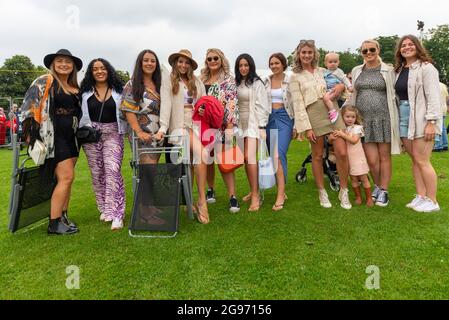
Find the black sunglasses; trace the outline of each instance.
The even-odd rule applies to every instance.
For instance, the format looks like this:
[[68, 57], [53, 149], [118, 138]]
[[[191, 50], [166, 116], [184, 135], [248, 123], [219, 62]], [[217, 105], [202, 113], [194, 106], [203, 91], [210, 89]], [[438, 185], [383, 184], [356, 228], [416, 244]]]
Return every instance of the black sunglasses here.
[[217, 61], [220, 59], [218, 56], [213, 56], [215, 57], [208, 57], [207, 60], [208, 62], [212, 62], [212, 60], [216, 62]]
[[370, 48], [368, 49], [364, 49], [361, 51], [363, 55], [365, 55], [369, 52], [368, 51], [372, 53], [374, 53], [378, 50], [375, 48]]

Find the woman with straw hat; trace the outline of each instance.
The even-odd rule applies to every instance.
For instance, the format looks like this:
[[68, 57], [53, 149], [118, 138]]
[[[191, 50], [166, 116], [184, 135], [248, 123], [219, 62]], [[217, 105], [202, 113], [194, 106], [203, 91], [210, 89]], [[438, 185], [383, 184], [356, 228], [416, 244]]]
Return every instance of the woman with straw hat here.
[[[168, 60], [172, 68], [170, 78], [162, 82], [161, 94], [160, 128], [154, 139], [162, 140], [164, 136], [169, 131], [171, 135], [180, 135], [189, 134], [189, 144], [194, 156], [195, 174], [196, 174], [199, 197], [196, 210], [199, 223], [205, 224], [209, 223], [209, 218], [205, 192], [207, 168], [203, 161], [207, 156], [199, 138], [198, 132], [195, 128], [192, 120], [194, 105], [201, 97], [205, 95], [205, 88], [201, 81], [192, 73], [197, 69], [198, 65], [193, 58], [189, 50], [183, 49], [178, 52], [170, 55]], [[179, 139], [173, 138], [168, 142], [176, 144], [180, 143]]]

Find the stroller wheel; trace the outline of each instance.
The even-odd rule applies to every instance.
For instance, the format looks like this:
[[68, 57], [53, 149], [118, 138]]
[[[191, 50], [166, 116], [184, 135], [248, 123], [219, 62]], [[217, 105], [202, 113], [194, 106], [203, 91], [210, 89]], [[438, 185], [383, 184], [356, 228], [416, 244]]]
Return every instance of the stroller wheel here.
[[330, 184], [330, 188], [334, 191], [340, 191], [340, 184], [338, 175], [331, 175]]
[[302, 168], [296, 175], [296, 181], [299, 183], [305, 183], [307, 180], [307, 170], [306, 168]]

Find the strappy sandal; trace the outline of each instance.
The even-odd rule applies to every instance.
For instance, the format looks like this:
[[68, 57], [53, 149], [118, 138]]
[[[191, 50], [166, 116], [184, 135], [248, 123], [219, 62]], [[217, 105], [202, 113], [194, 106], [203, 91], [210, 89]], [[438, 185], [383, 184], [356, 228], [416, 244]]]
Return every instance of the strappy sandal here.
[[196, 207], [196, 213], [197, 219], [200, 223], [204, 224], [208, 224], [210, 222], [209, 220], [209, 216], [208, 211], [207, 204], [204, 204], [201, 206], [197, 204]]
[[249, 207], [248, 211], [251, 212], [255, 212], [259, 211], [259, 210], [261, 206], [261, 200], [260, 197], [257, 205], [253, 205]]
[[242, 198], [242, 201], [245, 202], [249, 202], [251, 199], [251, 193], [248, 194]]
[[274, 204], [272, 208], [273, 211], [279, 211], [283, 209], [284, 205], [284, 203], [280, 203], [282, 204]]

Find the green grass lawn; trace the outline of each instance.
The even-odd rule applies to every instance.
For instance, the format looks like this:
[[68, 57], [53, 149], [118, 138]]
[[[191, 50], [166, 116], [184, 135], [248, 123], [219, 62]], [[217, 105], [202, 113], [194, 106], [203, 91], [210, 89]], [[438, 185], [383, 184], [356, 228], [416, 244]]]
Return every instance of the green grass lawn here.
[[[439, 176], [439, 200], [442, 210], [436, 214], [419, 214], [404, 207], [414, 196], [414, 187], [409, 158], [403, 155], [394, 157], [394, 174], [390, 192], [391, 202], [387, 208], [355, 207], [349, 211], [339, 208], [336, 192], [328, 191], [335, 208], [325, 210], [319, 206], [317, 194], [309, 165], [309, 181], [302, 186], [293, 179], [302, 161], [309, 151], [308, 144], [293, 142], [289, 154], [289, 180], [287, 190], [289, 198], [283, 211], [276, 213], [271, 211], [275, 195], [275, 190], [267, 191], [265, 204], [259, 213], [248, 213], [248, 204], [243, 204], [240, 214], [230, 214], [227, 210], [227, 200], [221, 178], [217, 180], [217, 203], [209, 207], [211, 223], [206, 226], [189, 220], [181, 210], [180, 231], [175, 239], [136, 239], [129, 237], [127, 228], [111, 233], [109, 224], [100, 223], [84, 154], [81, 155], [76, 170], [76, 180], [73, 188], [70, 215], [80, 228], [80, 233], [69, 237], [46, 236], [46, 225], [26, 233], [12, 234], [8, 232], [8, 216], [7, 211], [10, 187], [11, 151], [0, 149], [0, 299], [449, 299], [449, 153], [433, 154], [433, 162]], [[132, 203], [130, 152], [127, 148], [123, 169], [126, 181], [127, 197], [127, 227]], [[66, 289], [66, 267], [77, 265], [81, 271], [80, 290]], [[380, 268], [380, 290], [368, 290], [365, 286], [367, 267], [373, 265]], [[248, 184], [242, 167], [238, 172], [238, 194], [240, 198], [248, 192]]]

